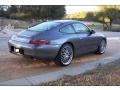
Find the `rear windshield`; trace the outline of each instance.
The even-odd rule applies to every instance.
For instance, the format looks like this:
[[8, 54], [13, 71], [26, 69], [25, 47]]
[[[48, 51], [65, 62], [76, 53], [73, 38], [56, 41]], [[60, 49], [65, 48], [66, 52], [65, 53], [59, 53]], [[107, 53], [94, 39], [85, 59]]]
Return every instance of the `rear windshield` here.
[[38, 24], [29, 28], [28, 29], [28, 30], [41, 31], [49, 30], [56, 27], [62, 23], [56, 22], [44, 22], [39, 24]]

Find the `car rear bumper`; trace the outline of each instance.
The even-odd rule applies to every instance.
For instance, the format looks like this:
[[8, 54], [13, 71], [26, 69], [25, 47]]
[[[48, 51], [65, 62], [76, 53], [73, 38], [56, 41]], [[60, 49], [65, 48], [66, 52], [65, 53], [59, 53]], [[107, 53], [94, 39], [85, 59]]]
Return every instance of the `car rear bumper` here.
[[[9, 40], [8, 45], [9, 45], [9, 49], [11, 53], [20, 54], [27, 56], [28, 56], [41, 59], [55, 59], [55, 57], [56, 57], [59, 50], [61, 46], [62, 45], [41, 45], [37, 46], [39, 45], [34, 45], [26, 43], [23, 43], [15, 41]], [[19, 49], [19, 53], [16, 53], [14, 50], [14, 48]]]

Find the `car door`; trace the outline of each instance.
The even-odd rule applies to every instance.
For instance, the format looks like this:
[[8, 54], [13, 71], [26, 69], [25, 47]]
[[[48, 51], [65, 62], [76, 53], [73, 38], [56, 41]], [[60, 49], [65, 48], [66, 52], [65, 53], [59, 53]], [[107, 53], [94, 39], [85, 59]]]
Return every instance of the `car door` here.
[[79, 47], [78, 52], [81, 53], [86, 53], [96, 50], [96, 44], [95, 46], [96, 40], [93, 34], [91, 34], [90, 29], [85, 25], [81, 23], [74, 23], [72, 24], [76, 32], [77, 36], [79, 39]]
[[[77, 55], [77, 51], [79, 48], [79, 38], [76, 33], [74, 27], [73, 28], [72, 24], [67, 24], [69, 25], [66, 25], [61, 28], [60, 27], [60, 31], [62, 35], [62, 37], [61, 35], [62, 39], [59, 39], [63, 41], [61, 42], [65, 41], [63, 42], [71, 42], [73, 44], [74, 48], [75, 55]], [[60, 44], [61, 41], [59, 41]]]

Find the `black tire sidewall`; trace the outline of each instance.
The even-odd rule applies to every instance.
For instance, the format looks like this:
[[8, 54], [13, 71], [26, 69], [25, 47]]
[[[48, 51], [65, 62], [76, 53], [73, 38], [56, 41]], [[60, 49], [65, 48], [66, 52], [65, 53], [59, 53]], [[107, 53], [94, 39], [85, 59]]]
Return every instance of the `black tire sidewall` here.
[[106, 47], [106, 41], [104, 39], [102, 40], [101, 41], [97, 51], [98, 54], [102, 54], [106, 51], [104, 49], [104, 52], [101, 52], [101, 44], [104, 40], [105, 44], [105, 49]]
[[[72, 45], [68, 44], [63, 44], [65, 45], [61, 45], [63, 46], [61, 47], [55, 60], [55, 63], [61, 65], [61, 66], [65, 66], [69, 65], [72, 61], [71, 59], [71, 62], [68, 64], [63, 64], [61, 60], [61, 51], [65, 46], [69, 46], [72, 50], [73, 56], [74, 56], [73, 48]], [[73, 59], [73, 58], [72, 57], [72, 59]]]

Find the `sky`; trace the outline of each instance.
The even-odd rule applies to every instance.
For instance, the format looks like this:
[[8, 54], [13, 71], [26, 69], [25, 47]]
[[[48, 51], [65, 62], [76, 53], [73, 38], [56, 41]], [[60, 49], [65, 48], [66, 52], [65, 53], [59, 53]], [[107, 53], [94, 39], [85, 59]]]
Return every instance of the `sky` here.
[[71, 14], [77, 12], [84, 12], [82, 11], [86, 12], [91, 11], [89, 12], [94, 11], [95, 11], [99, 10], [98, 6], [66, 6], [65, 9], [66, 7], [66, 12], [67, 14]]

